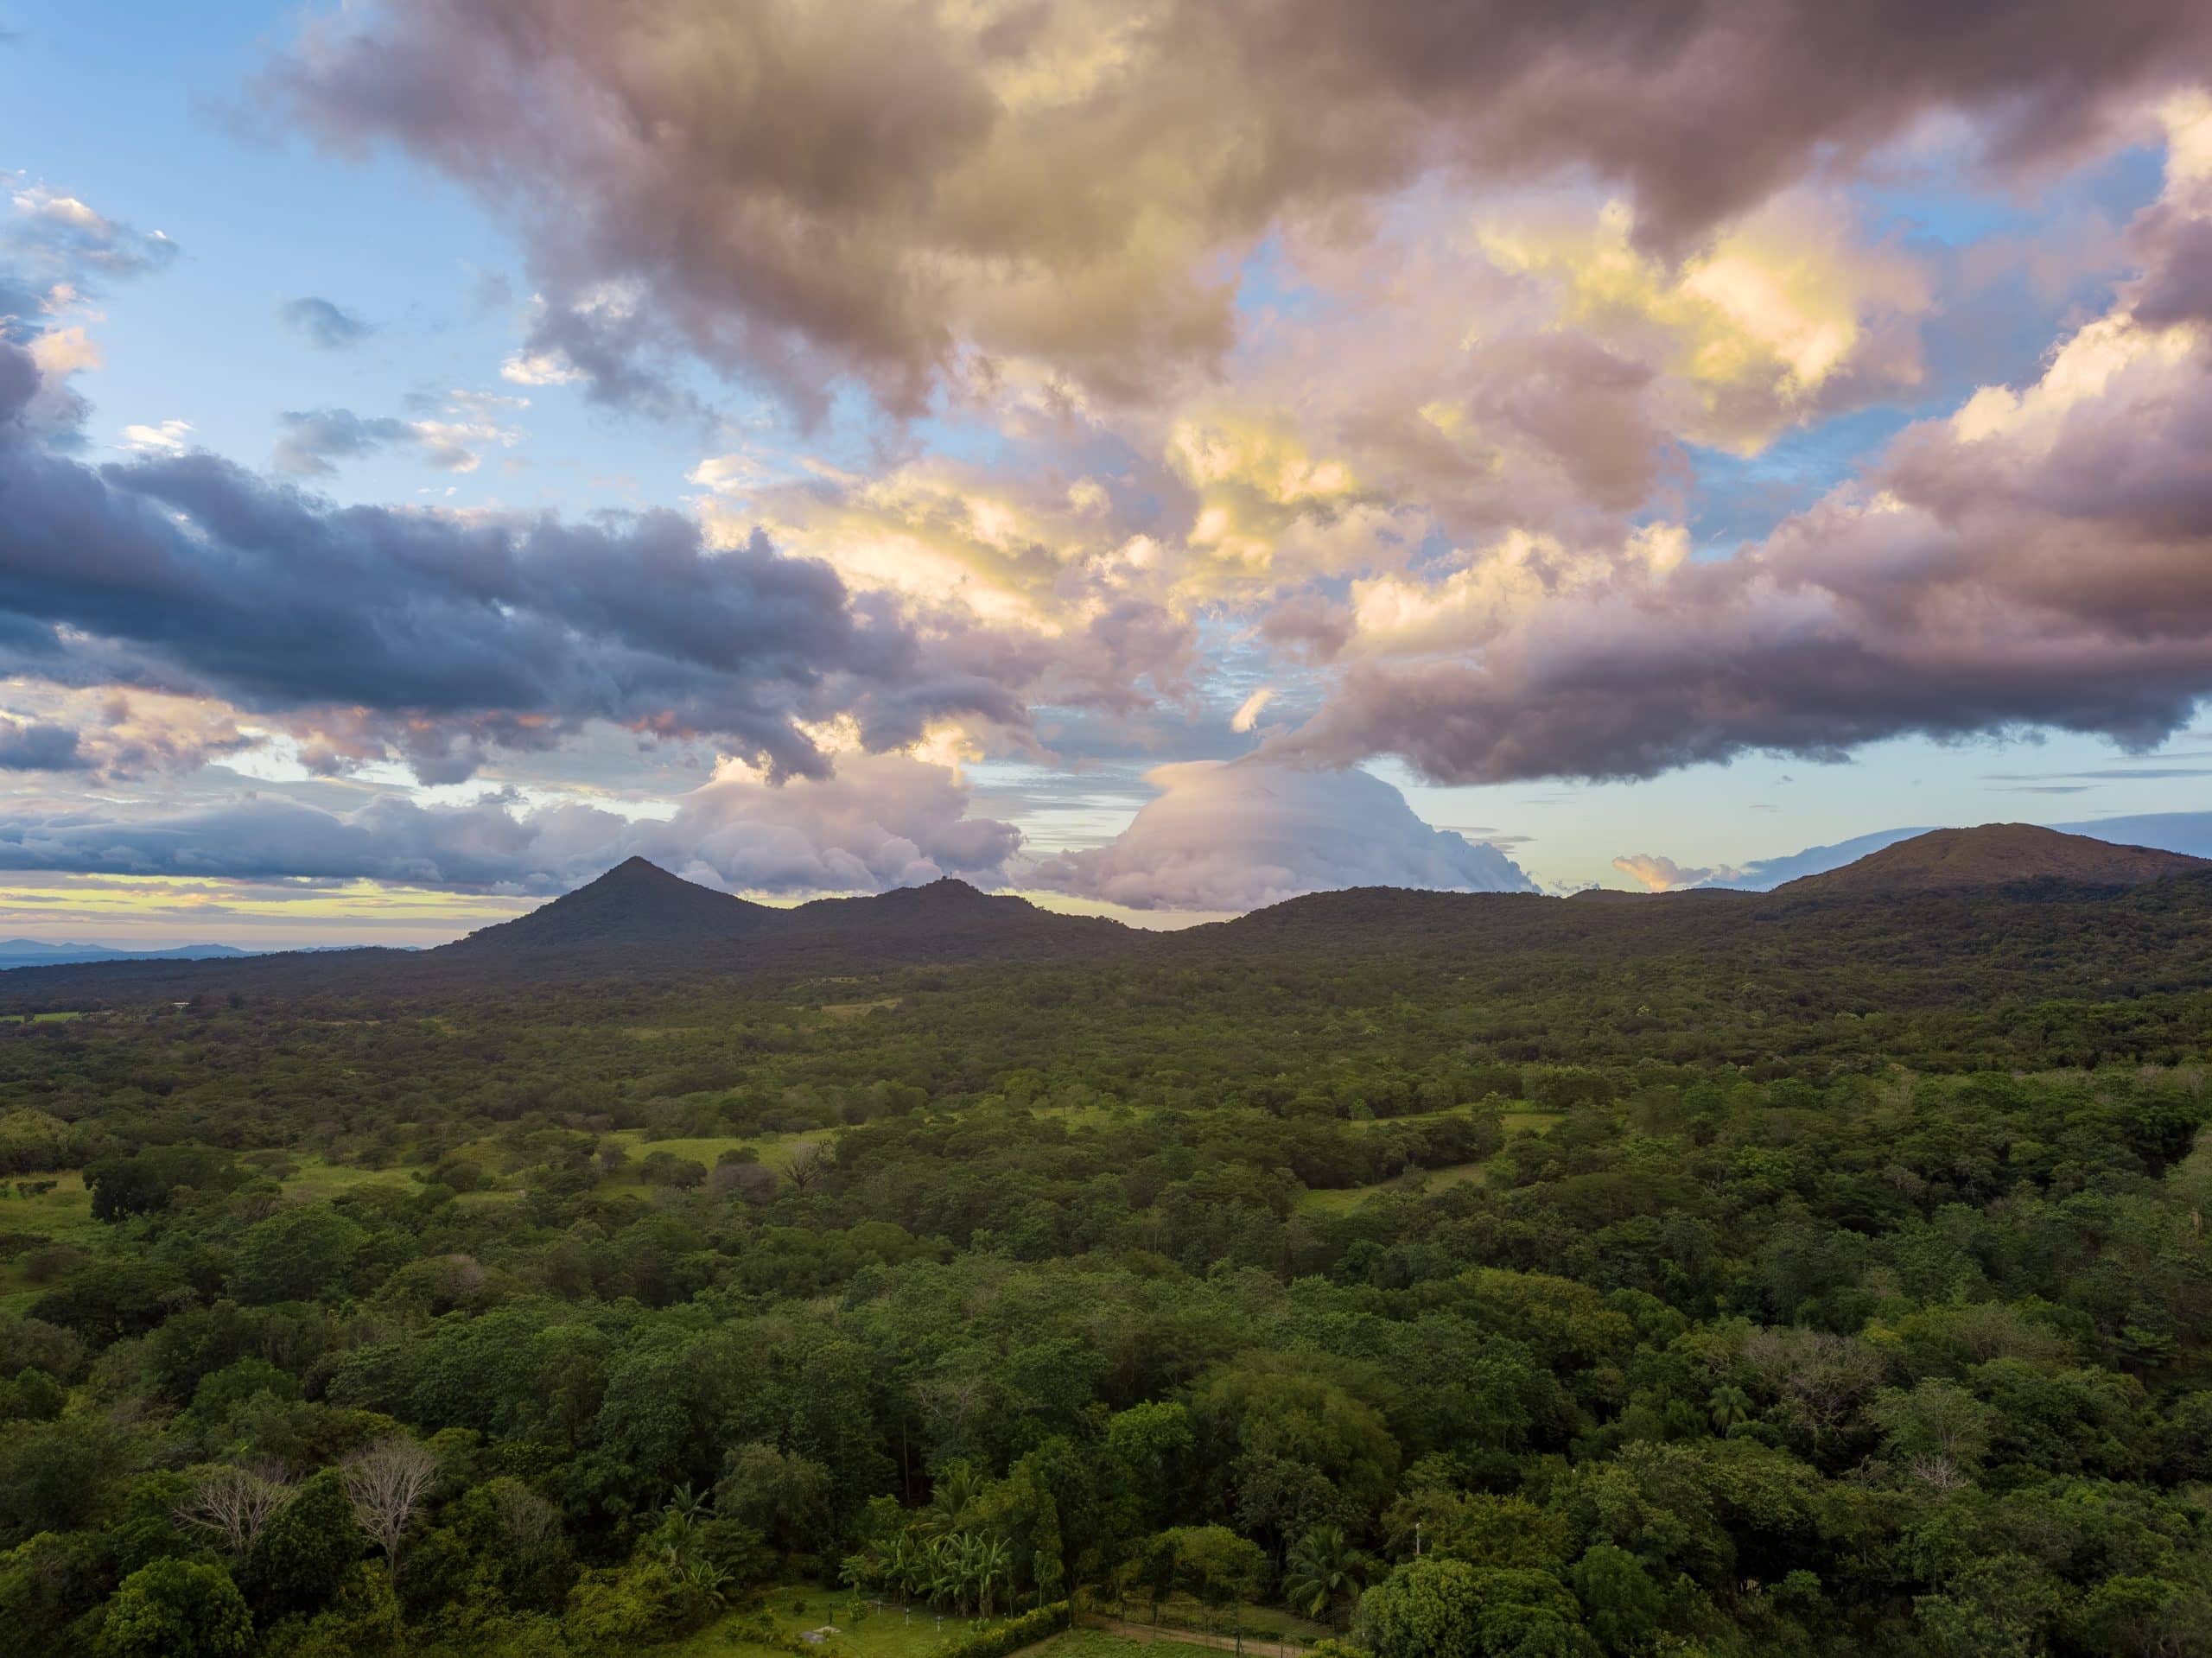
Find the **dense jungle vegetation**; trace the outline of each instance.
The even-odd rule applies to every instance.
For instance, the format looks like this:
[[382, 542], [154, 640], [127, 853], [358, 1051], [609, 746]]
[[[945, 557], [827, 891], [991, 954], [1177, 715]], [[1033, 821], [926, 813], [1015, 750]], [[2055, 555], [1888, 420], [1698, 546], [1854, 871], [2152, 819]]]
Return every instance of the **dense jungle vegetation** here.
[[1246, 1630], [1373, 1657], [2212, 1653], [2212, 1097], [2202, 890], [2186, 895], [1864, 906], [1726, 929], [1684, 905], [1676, 949], [1638, 911], [1633, 950], [1607, 944], [1604, 905], [1552, 905], [1558, 940], [1490, 948], [1357, 894], [1403, 948], [1332, 946], [1360, 930], [1309, 905], [1169, 956], [410, 991], [396, 969], [371, 983], [26, 1004], [0, 1032], [0, 1643], [27, 1655], [260, 1655], [997, 1652], [1043, 1636], [1071, 1658], [1122, 1648], [1060, 1611]]

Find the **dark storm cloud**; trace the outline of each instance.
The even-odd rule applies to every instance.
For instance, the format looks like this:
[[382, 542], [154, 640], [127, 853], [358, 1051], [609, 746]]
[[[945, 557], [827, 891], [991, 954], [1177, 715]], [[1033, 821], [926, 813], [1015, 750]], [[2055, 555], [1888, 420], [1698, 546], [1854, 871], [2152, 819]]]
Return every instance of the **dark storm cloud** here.
[[[1891, 141], [1931, 112], [1964, 112], [1993, 165], [2013, 168], [2088, 143], [2123, 98], [2212, 63], [2212, 10], [2194, 0], [2026, 0], [1998, 11], [1962, 0], [1657, 0], [1629, 8], [1594, 0], [1202, 0], [930, 9], [880, 0], [726, 5], [720, 0], [386, 0], [313, 28], [270, 76], [272, 94], [302, 123], [341, 148], [393, 140], [508, 206], [528, 232], [549, 301], [540, 333], [582, 332], [596, 360], [569, 353], [604, 395], [628, 401], [655, 344], [677, 341], [726, 370], [759, 373], [818, 404], [825, 375], [855, 373], [893, 407], [914, 410], [965, 348], [1038, 356], [1099, 390], [1129, 395], [1220, 353], [1234, 336], [1233, 289], [1218, 261], [1288, 219], [1336, 217], [1439, 167], [1493, 181], [1592, 174], [1630, 190], [1648, 244], [1673, 250], [1804, 176]], [[601, 303], [610, 285], [635, 290], [619, 328]]]
[[597, 717], [658, 734], [708, 734], [780, 772], [817, 774], [827, 762], [799, 726], [851, 711], [873, 744], [899, 745], [936, 716], [964, 712], [1019, 724], [1024, 713], [1011, 693], [940, 660], [884, 603], [851, 596], [826, 565], [781, 556], [761, 537], [725, 554], [706, 548], [693, 521], [667, 511], [574, 524], [543, 516], [493, 518], [377, 507], [339, 508], [201, 453], [90, 467], [38, 448], [16, 417], [40, 386], [27, 352], [0, 344], [0, 626], [14, 667], [67, 684], [113, 683], [217, 696], [252, 711], [353, 710], [367, 734], [401, 730], [404, 748], [448, 773], [471, 765], [482, 743], [527, 743]]
[[373, 332], [371, 325], [328, 300], [315, 296], [305, 296], [285, 302], [277, 311], [280, 318], [314, 344], [327, 350], [345, 350], [358, 345]]
[[87, 769], [89, 763], [75, 731], [44, 723], [0, 721], [0, 771], [72, 771]]

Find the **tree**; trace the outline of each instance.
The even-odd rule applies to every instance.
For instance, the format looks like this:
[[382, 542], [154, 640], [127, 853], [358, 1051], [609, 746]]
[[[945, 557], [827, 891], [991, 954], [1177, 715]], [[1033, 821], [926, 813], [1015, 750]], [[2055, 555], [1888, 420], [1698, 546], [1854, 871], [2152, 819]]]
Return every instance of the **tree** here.
[[251, 1545], [239, 1572], [240, 1584], [264, 1616], [319, 1611], [337, 1595], [348, 1571], [359, 1562], [366, 1541], [346, 1495], [341, 1470], [322, 1469], [300, 1483], [288, 1501], [270, 1516]]
[[1995, 1413], [1963, 1388], [1939, 1378], [1924, 1378], [1909, 1390], [1885, 1388], [1875, 1396], [1868, 1413], [1883, 1429], [1890, 1449], [1908, 1468], [1938, 1483], [1976, 1472], [1987, 1452]]
[[804, 1191], [815, 1185], [834, 1166], [834, 1153], [822, 1141], [801, 1141], [792, 1147], [785, 1160], [785, 1175], [795, 1189]]
[[1609, 1655], [1624, 1655], [1646, 1651], [1662, 1624], [1665, 1610], [1663, 1594], [1638, 1560], [1626, 1550], [1601, 1543], [1589, 1549], [1573, 1568], [1573, 1586], [1594, 1636]]
[[236, 1299], [248, 1305], [321, 1298], [338, 1290], [369, 1238], [368, 1231], [325, 1204], [289, 1204], [249, 1229], [240, 1240], [232, 1282]]
[[1310, 1529], [1290, 1551], [1282, 1585], [1286, 1604], [1306, 1617], [1334, 1621], [1338, 1608], [1357, 1596], [1370, 1560], [1352, 1546], [1341, 1528], [1329, 1524]]
[[1725, 1437], [1733, 1427], [1751, 1420], [1753, 1415], [1753, 1403], [1744, 1389], [1733, 1384], [1724, 1383], [1713, 1388], [1708, 1400], [1707, 1414], [1715, 1432]]
[[397, 1577], [404, 1536], [438, 1474], [437, 1460], [427, 1448], [411, 1439], [395, 1437], [382, 1440], [346, 1459], [341, 1467], [345, 1490], [360, 1527], [385, 1553], [389, 1571]]
[[108, 1605], [101, 1635], [102, 1651], [111, 1658], [238, 1658], [250, 1650], [253, 1639], [252, 1618], [245, 1600], [227, 1572], [219, 1566], [170, 1558], [155, 1561], [124, 1580]]
[[1525, 1569], [1473, 1567], [1458, 1560], [1427, 1557], [1402, 1566], [1362, 1597], [1357, 1622], [1357, 1636], [1380, 1658], [1597, 1658], [1599, 1649], [1581, 1623], [1580, 1610], [1573, 1597], [1551, 1573]]
[[175, 1518], [181, 1523], [212, 1533], [222, 1540], [225, 1548], [234, 1559], [245, 1556], [265, 1526], [291, 1498], [292, 1489], [272, 1464], [255, 1467], [223, 1465], [201, 1477], [189, 1497], [178, 1507]]

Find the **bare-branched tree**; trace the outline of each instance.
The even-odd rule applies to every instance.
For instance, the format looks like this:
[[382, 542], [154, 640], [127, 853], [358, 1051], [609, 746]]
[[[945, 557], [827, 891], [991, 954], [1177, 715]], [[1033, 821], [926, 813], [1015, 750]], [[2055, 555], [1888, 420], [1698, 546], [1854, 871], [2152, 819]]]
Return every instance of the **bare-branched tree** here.
[[786, 1178], [794, 1187], [803, 1191], [811, 1185], [830, 1169], [835, 1159], [829, 1148], [819, 1141], [803, 1142], [792, 1147], [787, 1157], [785, 1172]]
[[294, 1492], [273, 1464], [251, 1466], [227, 1465], [211, 1471], [177, 1508], [175, 1517], [181, 1523], [217, 1534], [232, 1556], [244, 1556], [262, 1529], [290, 1499]]
[[396, 1576], [406, 1532], [437, 1476], [436, 1458], [416, 1440], [395, 1436], [372, 1445], [346, 1459], [342, 1470], [345, 1488], [359, 1524], [384, 1552], [390, 1570]]

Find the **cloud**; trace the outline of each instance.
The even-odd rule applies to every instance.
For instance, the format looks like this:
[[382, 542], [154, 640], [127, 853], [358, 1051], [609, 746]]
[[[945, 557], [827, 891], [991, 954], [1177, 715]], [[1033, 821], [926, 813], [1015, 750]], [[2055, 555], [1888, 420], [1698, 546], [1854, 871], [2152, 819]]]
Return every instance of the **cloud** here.
[[59, 727], [0, 716], [0, 771], [73, 771], [86, 768], [88, 760], [80, 749], [77, 732]]
[[374, 332], [372, 326], [327, 299], [305, 295], [285, 302], [278, 308], [278, 317], [315, 345], [328, 351], [352, 349]]
[[784, 894], [879, 891], [957, 875], [995, 886], [1020, 838], [1010, 824], [969, 816], [969, 791], [949, 769], [898, 755], [849, 754], [833, 775], [777, 785], [734, 767], [683, 798], [670, 820], [636, 820], [592, 805], [567, 803], [528, 809], [498, 797], [460, 806], [424, 805], [397, 796], [380, 796], [351, 813], [333, 812], [274, 796], [252, 795], [191, 810], [131, 816], [106, 806], [73, 811], [0, 813], [0, 868], [96, 874], [236, 880], [366, 880], [462, 890], [565, 891], [634, 854], [728, 890]]
[[1804, 195], [1778, 199], [1719, 232], [1711, 242], [1673, 265], [1637, 248], [1632, 216], [1623, 204], [1611, 204], [1592, 222], [1580, 213], [1489, 223], [1481, 231], [1482, 246], [1503, 269], [1540, 277], [1554, 290], [1557, 317], [1608, 348], [1662, 373], [1667, 426], [1692, 441], [1754, 454], [1793, 422], [1917, 384], [1922, 373], [1917, 340], [1904, 322], [1932, 304], [1927, 276], [1897, 249], [1856, 245], [1849, 215], [1833, 200]]
[[410, 441], [415, 434], [410, 422], [393, 417], [363, 417], [342, 408], [286, 412], [280, 416], [284, 431], [270, 459], [275, 470], [296, 477], [327, 476], [337, 471], [334, 461], [364, 457], [394, 443]]
[[28, 433], [55, 447], [81, 448], [89, 406], [68, 384], [68, 376], [101, 363], [101, 353], [82, 321], [99, 317], [86, 302], [107, 282], [149, 274], [165, 267], [177, 256], [176, 244], [157, 232], [144, 233], [99, 213], [81, 200], [29, 182], [18, 182], [0, 217], [0, 345], [26, 348], [41, 378], [29, 397], [5, 401], [6, 415]]
[[142, 454], [180, 454], [188, 448], [193, 427], [189, 422], [172, 418], [152, 423], [134, 423], [123, 428], [123, 447], [131, 452]]
[[905, 747], [944, 715], [963, 714], [1020, 728], [1027, 717], [1015, 690], [975, 670], [989, 655], [953, 630], [917, 633], [888, 603], [850, 594], [825, 565], [780, 554], [759, 535], [724, 551], [708, 549], [693, 521], [664, 511], [575, 524], [542, 514], [498, 517], [376, 507], [339, 508], [200, 453], [149, 456], [93, 469], [32, 443], [16, 416], [39, 390], [37, 367], [20, 347], [0, 343], [0, 496], [9, 505], [0, 549], [0, 631], [15, 670], [67, 685], [108, 683], [215, 698], [431, 765], [472, 765], [485, 745], [543, 746], [589, 719], [610, 721], [652, 736], [707, 735], [778, 773], [821, 774], [828, 763], [805, 727], [850, 714], [869, 748]]
[[1246, 697], [1232, 715], [1230, 727], [1233, 733], [1244, 734], [1253, 730], [1261, 715], [1276, 694], [1272, 687], [1262, 686]]
[[685, 798], [666, 826], [641, 826], [632, 833], [643, 854], [688, 873], [704, 873], [731, 889], [772, 892], [874, 892], [957, 875], [988, 885], [998, 885], [1021, 836], [1009, 823], [969, 816], [969, 791], [951, 770], [899, 754], [842, 756], [833, 775], [775, 786], [732, 768]]
[[272, 454], [271, 466], [289, 477], [319, 477], [334, 473], [336, 461], [360, 458], [395, 446], [411, 448], [423, 463], [438, 471], [463, 473], [474, 471], [482, 461], [479, 446], [494, 443], [512, 448], [522, 435], [468, 409], [455, 407], [446, 412], [461, 418], [400, 419], [392, 417], [364, 417], [343, 408], [286, 412], [280, 416], [284, 430]]
[[57, 286], [75, 291], [95, 279], [137, 277], [165, 268], [179, 256], [178, 245], [160, 231], [143, 232], [98, 212], [79, 199], [32, 184], [22, 185], [12, 193], [12, 215], [0, 222], [0, 260], [46, 285], [49, 300]]
[[1685, 867], [1663, 856], [1640, 854], [1618, 856], [1612, 860], [1612, 867], [1639, 883], [1649, 892], [1660, 893], [1700, 886], [1737, 873], [1724, 868], [1705, 867]]
[[[1984, 387], [1950, 416], [1910, 427], [1866, 472], [1730, 557], [1693, 560], [1661, 525], [1610, 544], [1510, 537], [1460, 558], [1440, 583], [1358, 585], [1341, 681], [1308, 725], [1271, 745], [1277, 755], [1333, 765], [1395, 753], [1439, 780], [1475, 784], [1560, 774], [1628, 778], [1759, 749], [1833, 758], [1872, 740], [1913, 732], [1949, 738], [2039, 725], [2102, 734], [2127, 747], [2149, 747], [2185, 722], [2212, 683], [2212, 330], [2195, 323], [2151, 326], [2123, 300], [2063, 340], [2028, 388]], [[2159, 209], [2212, 210], [2202, 185], [2177, 161]], [[2187, 156], [2190, 134], [2177, 130], [2170, 153]]]
[[[1946, 113], [1964, 118], [1987, 165], [2013, 171], [2098, 139], [2126, 98], [2207, 64], [2212, 27], [2196, 0], [2145, 0], [2123, 15], [2035, 0], [1993, 42], [1985, 9], [1957, 0], [1920, 5], [1669, 0], [1593, 24], [1584, 7], [1395, 0], [1352, 8], [1333, 0], [1074, 0], [918, 9], [888, 0], [745, 6], [677, 0], [648, 9], [549, 0], [487, 8], [458, 0], [404, 0], [316, 22], [270, 73], [270, 96], [303, 125], [346, 150], [394, 142], [512, 211], [528, 235], [549, 304], [521, 361], [564, 365], [613, 399], [654, 393], [656, 357], [677, 345], [728, 371], [766, 378], [817, 410], [826, 380], [854, 376], [891, 408], [913, 413], [947, 380], [1027, 358], [1104, 396], [1130, 397], [1220, 359], [1237, 335], [1233, 266], [1271, 232], [1315, 223], [1351, 237], [1375, 204], [1431, 176], [1480, 182], [1596, 178], [1625, 193], [1644, 245], [1679, 252], [1805, 178], [1881, 148]], [[635, 299], [619, 319], [588, 308], [612, 284]]]
[[1028, 884], [1140, 909], [1247, 911], [1309, 892], [1357, 886], [1386, 886], [1489, 892], [1534, 892], [1534, 885], [1503, 853], [1421, 823], [1395, 788], [1363, 772], [1307, 770], [1249, 760], [1186, 762], [1157, 767], [1147, 778], [1160, 792], [1116, 838], [1103, 846], [1042, 860], [1024, 878]]

